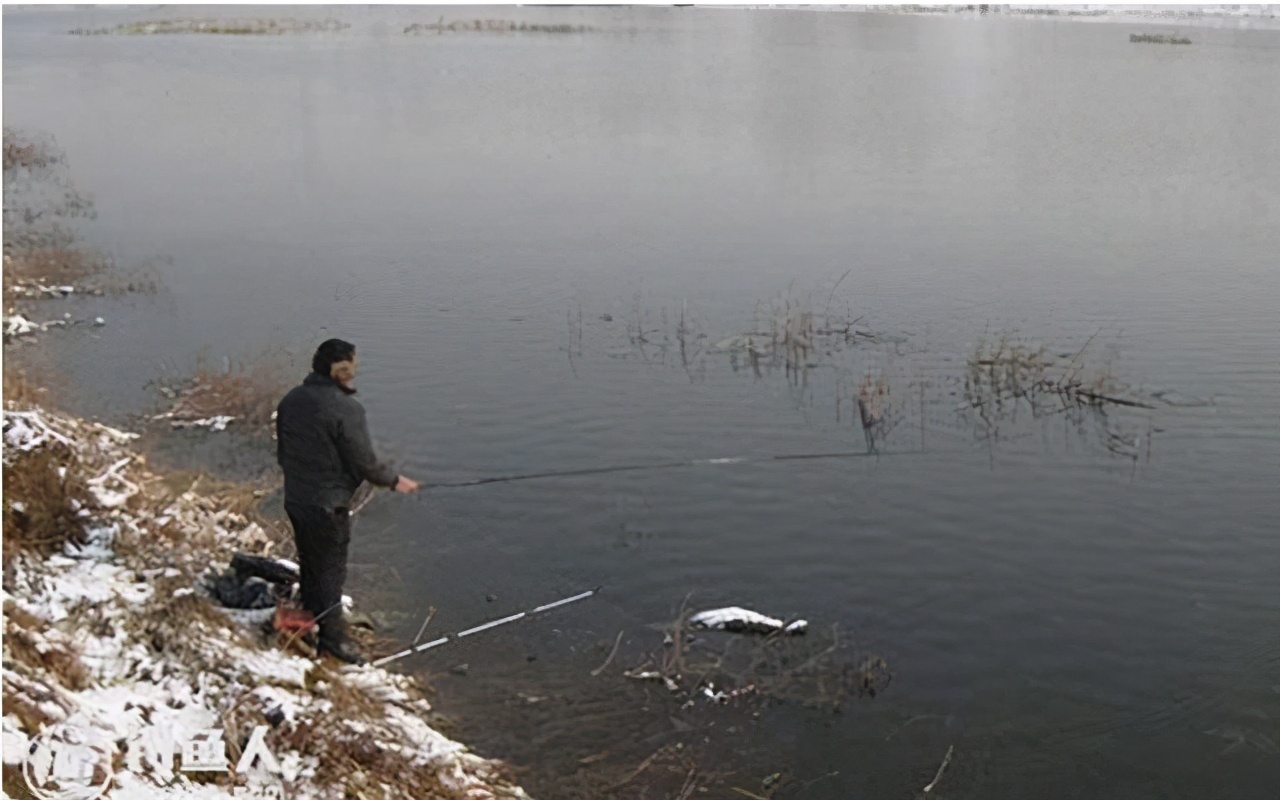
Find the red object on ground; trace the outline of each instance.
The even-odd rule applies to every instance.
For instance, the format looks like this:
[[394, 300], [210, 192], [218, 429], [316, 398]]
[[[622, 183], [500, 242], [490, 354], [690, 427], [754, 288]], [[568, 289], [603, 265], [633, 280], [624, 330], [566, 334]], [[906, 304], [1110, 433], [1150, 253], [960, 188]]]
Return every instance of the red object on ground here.
[[284, 605], [278, 605], [274, 619], [274, 627], [277, 632], [293, 635], [299, 635], [309, 633], [316, 629], [317, 625], [313, 615], [304, 609], [294, 608]]

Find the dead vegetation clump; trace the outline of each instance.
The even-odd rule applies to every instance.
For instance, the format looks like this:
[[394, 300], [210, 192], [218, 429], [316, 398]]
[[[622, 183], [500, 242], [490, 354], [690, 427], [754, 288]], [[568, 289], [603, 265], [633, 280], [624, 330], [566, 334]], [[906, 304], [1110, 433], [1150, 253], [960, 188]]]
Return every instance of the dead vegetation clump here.
[[36, 141], [24, 136], [14, 129], [6, 127], [3, 132], [3, 169], [6, 173], [19, 168], [32, 169], [44, 168], [60, 160], [62, 154], [48, 142]]
[[[314, 702], [323, 706], [324, 712], [293, 723], [279, 725], [267, 738], [275, 747], [304, 753], [315, 759], [315, 778], [320, 784], [344, 786], [348, 795], [389, 800], [405, 797], [453, 800], [470, 797], [461, 775], [452, 775], [414, 747], [414, 730], [426, 728], [422, 720], [431, 715], [431, 709], [417, 682], [403, 676], [388, 676], [388, 684], [360, 679], [333, 669], [322, 661], [308, 673], [308, 687]], [[458, 750], [458, 754], [500, 796], [523, 796], [515, 787], [510, 767], [498, 761], [486, 762]], [[409, 734], [407, 739], [389, 747], [387, 732], [399, 729]], [[264, 718], [269, 723], [276, 724], [269, 713]], [[247, 722], [245, 729], [261, 722]]]
[[[39, 298], [46, 297], [63, 297], [102, 278], [109, 265], [100, 254], [62, 245], [37, 245], [22, 249], [15, 244], [12, 252], [6, 252], [4, 258], [5, 298], [7, 302], [19, 297]], [[96, 288], [97, 293], [105, 293], [106, 288]]]
[[[202, 669], [233, 673], [239, 668], [236, 664], [209, 658], [208, 639], [215, 638], [240, 647], [250, 646], [250, 637], [232, 619], [213, 606], [208, 599], [191, 592], [184, 575], [164, 577], [163, 572], [153, 579], [157, 600], [146, 615], [133, 615], [126, 617], [121, 627], [132, 639], [145, 643], [157, 655], [201, 665]], [[126, 551], [131, 555], [138, 554], [138, 547]]]
[[[691, 614], [682, 606], [675, 622], [664, 629], [662, 647], [622, 674], [632, 680], [653, 682], [664, 687], [683, 712], [700, 705], [738, 707], [757, 716], [770, 705], [786, 703], [838, 714], [856, 698], [873, 697], [887, 688], [893, 676], [885, 659], [863, 652], [834, 625], [824, 632], [786, 633], [798, 620], [782, 621], [775, 631], [763, 636], [690, 627]], [[742, 796], [768, 799], [789, 786], [790, 777], [780, 772], [765, 776], [754, 789], [731, 785], [732, 773], [707, 768], [697, 742], [666, 744], [596, 796], [640, 798], [653, 796], [691, 798], [721, 787]], [[616, 656], [616, 645], [606, 661], [593, 675], [603, 672]], [[589, 758], [593, 762], [607, 756], [607, 752]]]
[[68, 638], [45, 621], [25, 611], [9, 600], [4, 604], [5, 659], [33, 670], [45, 670], [59, 677], [60, 684], [75, 691], [88, 686], [88, 673], [77, 650]]
[[49, 448], [18, 454], [6, 460], [3, 478], [5, 502], [3, 512], [4, 533], [3, 550], [6, 558], [20, 551], [30, 551], [44, 555], [61, 551], [66, 543], [83, 543], [82, 521], [78, 514], [88, 501], [87, 488], [75, 462], [75, 456], [64, 448]]
[[260, 512], [262, 499], [279, 485], [278, 479], [271, 482], [259, 484], [231, 481], [203, 472], [186, 472], [176, 471], [157, 476], [155, 482], [148, 486], [148, 490], [157, 493], [151, 496], [162, 505], [168, 505], [180, 500], [194, 505], [214, 515], [216, 521], [224, 521], [233, 525], [242, 525], [259, 521], [256, 517]]
[[203, 428], [211, 430], [223, 430], [233, 423], [251, 434], [267, 434], [271, 432], [276, 407], [289, 387], [285, 375], [289, 373], [264, 358], [232, 365], [227, 360], [222, 369], [212, 368], [202, 357], [192, 378], [175, 386], [159, 385], [158, 390], [171, 404], [169, 409], [153, 418], [167, 420], [173, 428]]
[[660, 682], [667, 690], [684, 700], [681, 708], [688, 708], [700, 701], [721, 704], [786, 702], [839, 712], [849, 701], [866, 696], [873, 697], [888, 686], [893, 676], [885, 660], [873, 654], [857, 654], [854, 641], [842, 638], [835, 624], [825, 634], [789, 635], [785, 629], [797, 620], [788, 620], [774, 633], [757, 636], [711, 631], [692, 631], [689, 624], [690, 614], [683, 607], [675, 622], [664, 631], [662, 649], [651, 654], [638, 666], [623, 672], [631, 679]]
[[404, 29], [405, 35], [419, 35], [431, 33], [442, 34], [446, 32], [520, 33], [544, 33], [563, 34], [584, 33], [594, 31], [593, 27], [585, 25], [533, 23], [498, 19], [455, 20], [446, 23], [442, 16], [436, 23], [414, 23]]
[[788, 375], [798, 381], [805, 373], [841, 351], [862, 341], [877, 342], [876, 334], [859, 326], [864, 316], [853, 317], [851, 302], [846, 300], [843, 313], [838, 306], [833, 312], [833, 302], [840, 287], [852, 270], [845, 272], [829, 291], [820, 309], [812, 295], [803, 297], [793, 294], [792, 287], [783, 295], [769, 302], [767, 306], [757, 304], [755, 330], [719, 341], [715, 346], [716, 350], [745, 355], [753, 369], [759, 374], [762, 367], [785, 369]]
[[1083, 359], [1096, 334], [1073, 356], [1054, 357], [1042, 345], [1034, 347], [1027, 343], [1013, 340], [1005, 333], [992, 347], [981, 339], [969, 360], [965, 386], [967, 402], [976, 409], [1022, 402], [1035, 414], [1056, 413], [1069, 406], [1115, 406], [1150, 409], [1155, 407], [1142, 399], [1132, 395], [1131, 387], [1120, 382], [1109, 369], [1090, 369]]
[[49, 405], [51, 394], [50, 384], [55, 381], [55, 376], [49, 369], [47, 364], [18, 365], [13, 358], [6, 358], [3, 367], [3, 400], [5, 409], [21, 410], [43, 405]]
[[[858, 387], [855, 401], [858, 411], [857, 420], [864, 434], [864, 438], [869, 452], [876, 452], [878, 443], [884, 441], [903, 418], [900, 405], [894, 401], [889, 384], [883, 376], [874, 377], [867, 373]], [[837, 422], [840, 415], [840, 404], [843, 397], [837, 396]]]
[[1129, 34], [1129, 43], [1155, 43], [1164, 44], [1187, 45], [1191, 44], [1192, 40], [1188, 37], [1175, 34], [1171, 35], [1157, 34]]
[[1098, 333], [1093, 334], [1077, 352], [1054, 355], [1043, 345], [1033, 345], [1004, 334], [992, 344], [980, 339], [968, 360], [964, 384], [964, 400], [959, 411], [975, 416], [977, 438], [993, 443], [1000, 438], [1005, 427], [1017, 425], [1020, 415], [1036, 420], [1062, 416], [1078, 433], [1095, 436], [1109, 452], [1132, 460], [1135, 465], [1145, 449], [1148, 458], [1153, 425], [1148, 419], [1145, 432], [1136, 431], [1121, 412], [1143, 412], [1156, 408], [1152, 401], [1115, 376], [1112, 364], [1098, 365], [1086, 356]]
[[[44, 554], [60, 551], [67, 542], [82, 543], [83, 537], [81, 512], [90, 500], [86, 483], [74, 448], [55, 432], [49, 432], [45, 446], [26, 450], [8, 447], [8, 436], [13, 426], [29, 426], [32, 421], [17, 417], [11, 420], [6, 414], [3, 483], [5, 503], [3, 509], [3, 551], [6, 559], [17, 552], [26, 551]], [[47, 398], [47, 392], [28, 380], [26, 374], [6, 364], [3, 391], [6, 410], [17, 412], [29, 410]]]
[[341, 31], [351, 26], [336, 20], [260, 19], [228, 20], [194, 19], [170, 19], [145, 21], [123, 24], [110, 28], [87, 29], [79, 28], [68, 31], [72, 35], [88, 36], [109, 35], [163, 35], [186, 34], [227, 35], [249, 35], [258, 36]]
[[[132, 436], [97, 423], [80, 423], [48, 412], [37, 405], [24, 405], [20, 398], [30, 398], [33, 392], [18, 379], [5, 387], [3, 474], [4, 497], [4, 553], [7, 560], [20, 552], [43, 556], [87, 544], [86, 525], [93, 517], [95, 509], [130, 509], [137, 508], [139, 487], [121, 473], [134, 456], [110, 463], [105, 460], [104, 445], [126, 443]], [[90, 437], [97, 446], [85, 445], [84, 437]]]
[[[264, 555], [289, 557], [293, 555], [292, 532], [287, 520], [264, 513], [262, 506], [264, 499], [279, 486], [278, 479], [257, 483], [249, 483], [229, 481], [204, 472], [173, 471], [151, 476], [140, 484], [141, 502], [148, 507], [162, 510], [152, 522], [154, 535], [157, 539], [196, 548], [218, 549], [227, 529], [255, 529], [262, 532], [256, 543]], [[204, 524], [197, 526], [186, 525], [179, 519], [163, 510], [179, 506], [203, 513]], [[124, 553], [132, 553], [135, 543], [125, 540], [117, 544], [117, 549]]]

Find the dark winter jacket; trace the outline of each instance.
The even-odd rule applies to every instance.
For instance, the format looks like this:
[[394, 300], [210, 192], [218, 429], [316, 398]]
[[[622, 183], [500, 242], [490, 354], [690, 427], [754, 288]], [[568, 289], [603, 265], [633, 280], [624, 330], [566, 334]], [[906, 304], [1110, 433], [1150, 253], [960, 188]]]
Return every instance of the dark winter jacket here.
[[377, 486], [392, 487], [399, 477], [391, 468], [377, 459], [370, 441], [364, 408], [355, 398], [345, 393], [333, 378], [312, 372], [302, 384], [289, 392], [280, 403], [277, 410], [277, 458], [285, 477], [285, 502], [329, 508], [348, 507], [353, 494], [364, 479]]

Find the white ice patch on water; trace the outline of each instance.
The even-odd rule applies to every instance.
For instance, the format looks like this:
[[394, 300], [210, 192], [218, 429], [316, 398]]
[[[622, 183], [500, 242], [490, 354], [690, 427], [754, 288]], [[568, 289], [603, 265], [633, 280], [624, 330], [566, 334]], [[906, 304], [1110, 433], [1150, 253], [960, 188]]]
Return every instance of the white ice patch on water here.
[[733, 630], [766, 632], [781, 630], [788, 634], [800, 634], [807, 630], [808, 623], [801, 619], [788, 624], [781, 620], [739, 607], [727, 607], [700, 612], [690, 617], [689, 623], [695, 627], [718, 630]]

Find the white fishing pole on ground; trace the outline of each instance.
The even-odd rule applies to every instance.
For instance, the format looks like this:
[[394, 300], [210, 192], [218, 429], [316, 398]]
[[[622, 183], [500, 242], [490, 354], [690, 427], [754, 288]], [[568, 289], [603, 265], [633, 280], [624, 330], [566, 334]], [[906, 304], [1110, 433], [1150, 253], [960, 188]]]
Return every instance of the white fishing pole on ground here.
[[429, 642], [409, 648], [394, 654], [372, 661], [371, 666], [378, 667], [416, 653], [431, 649], [482, 631], [490, 629], [591, 597], [599, 592], [602, 586], [566, 598], [473, 627], [455, 634], [449, 634]]

